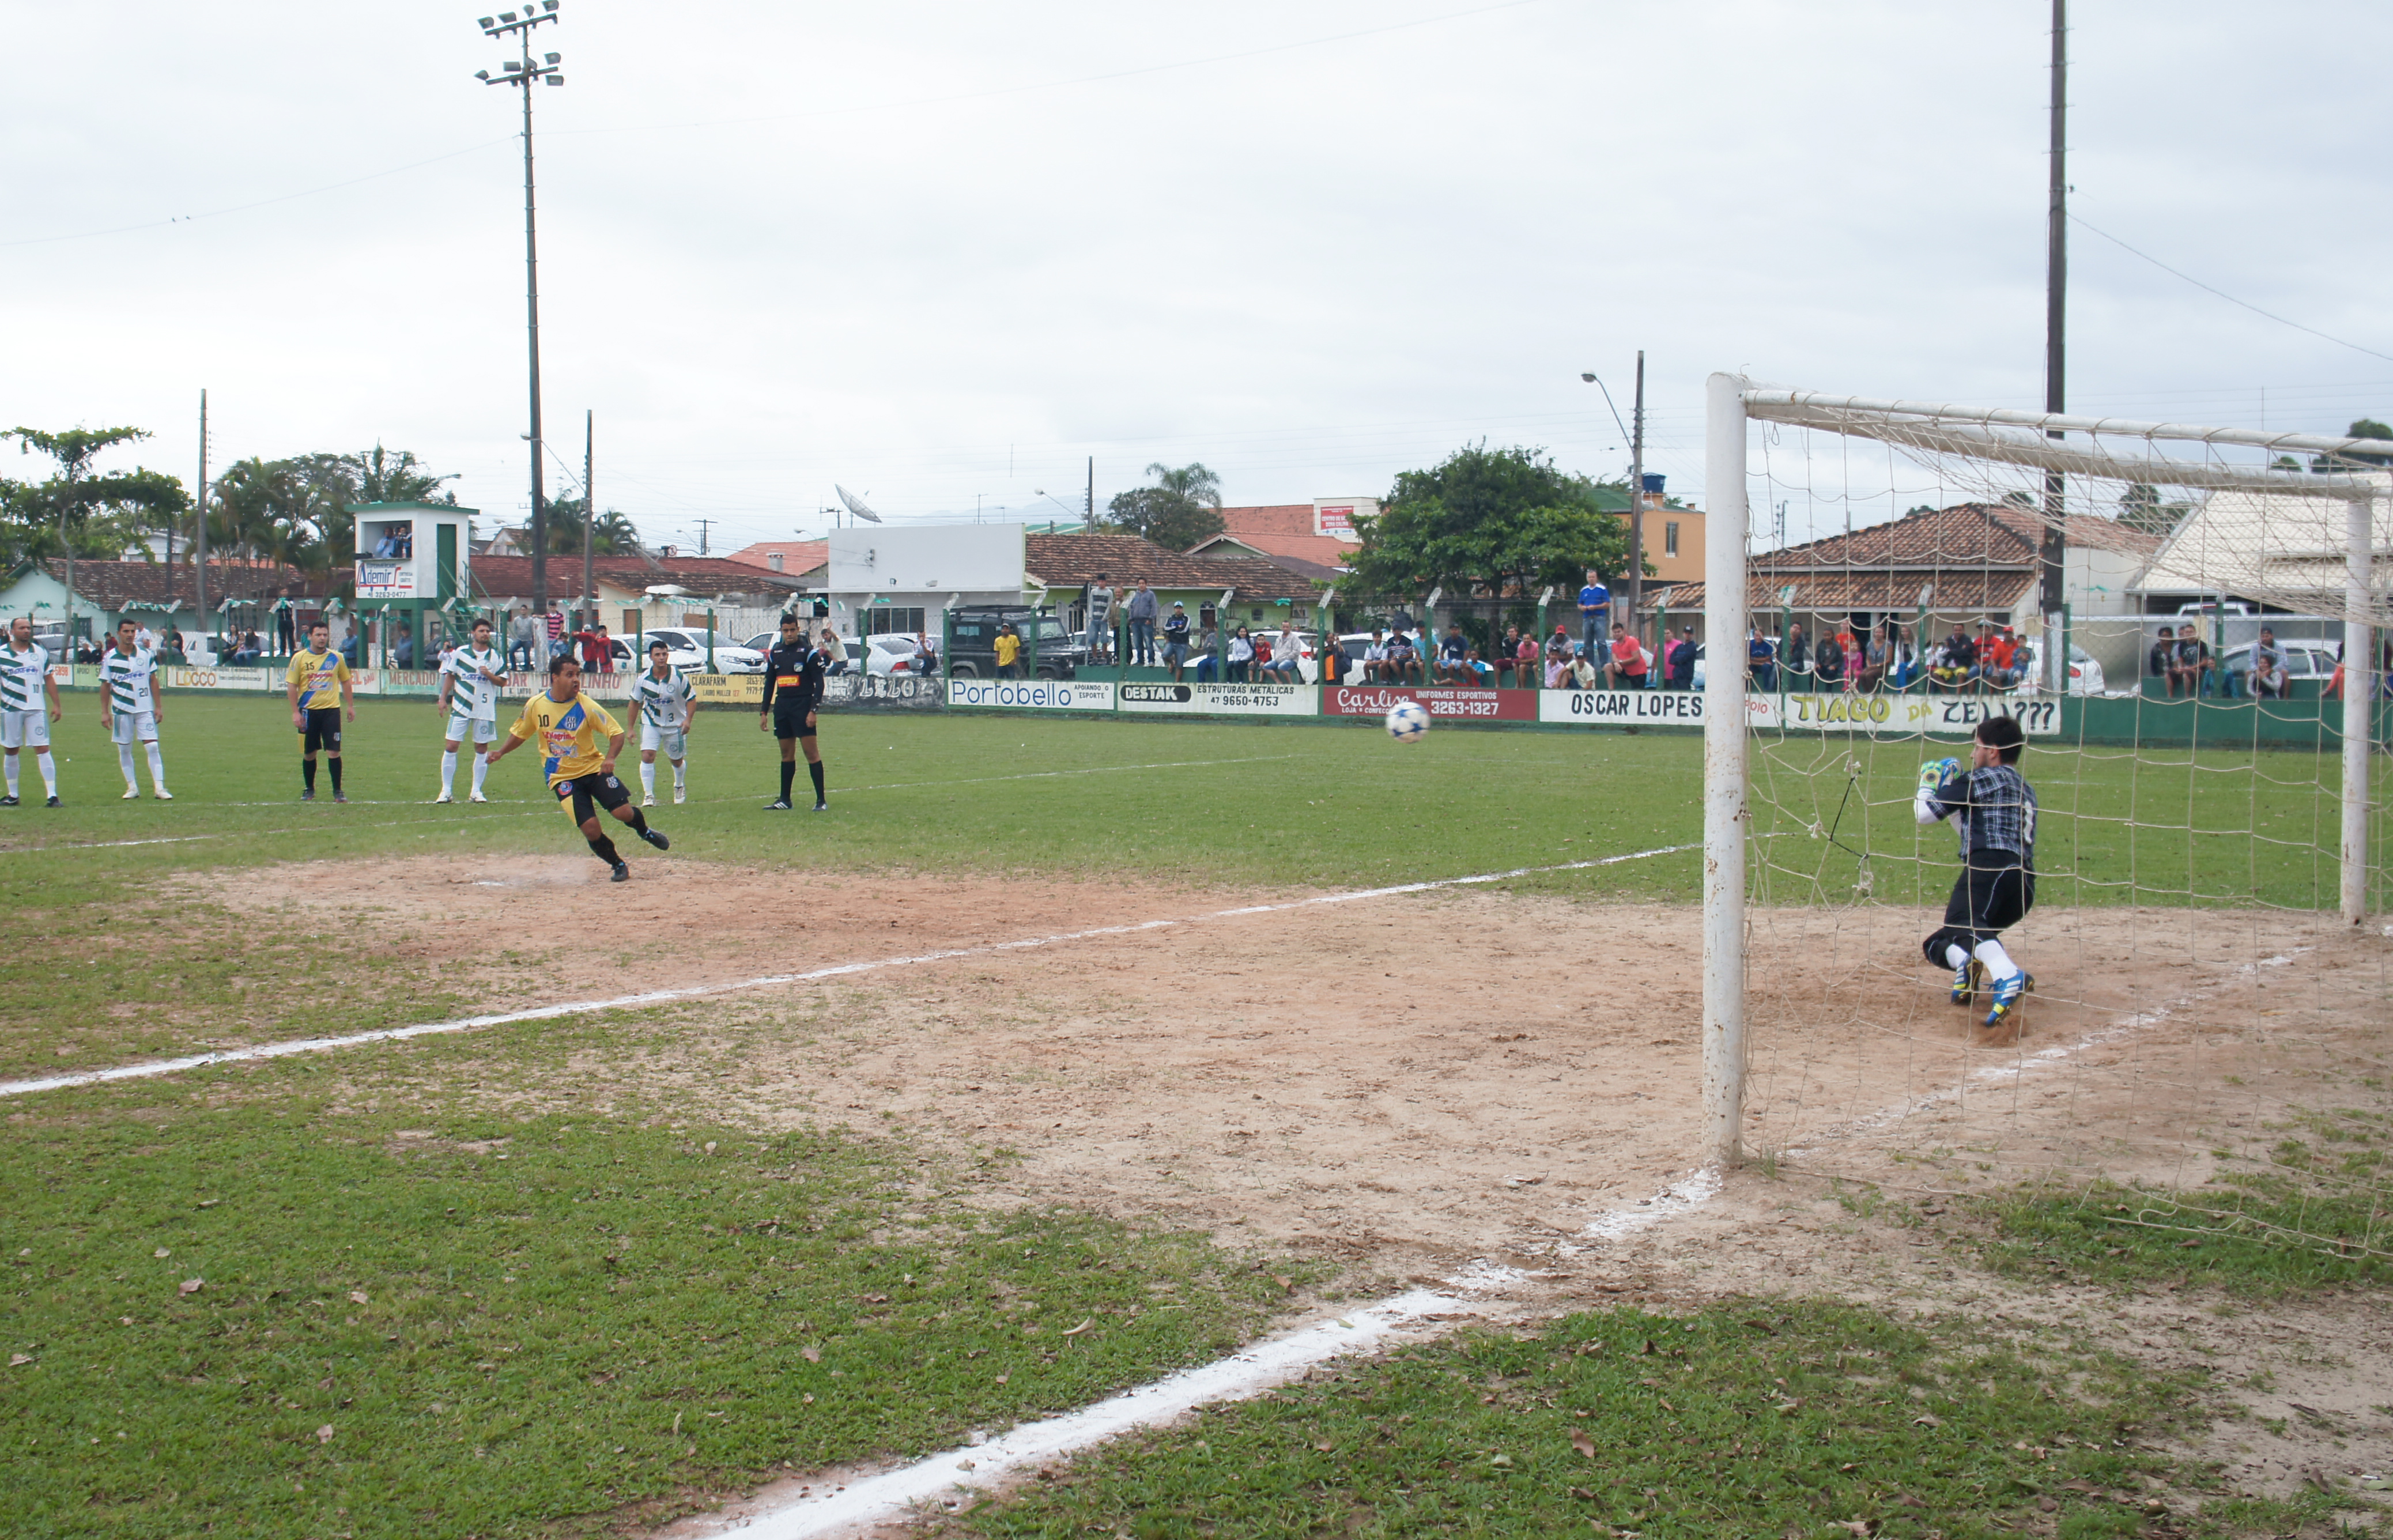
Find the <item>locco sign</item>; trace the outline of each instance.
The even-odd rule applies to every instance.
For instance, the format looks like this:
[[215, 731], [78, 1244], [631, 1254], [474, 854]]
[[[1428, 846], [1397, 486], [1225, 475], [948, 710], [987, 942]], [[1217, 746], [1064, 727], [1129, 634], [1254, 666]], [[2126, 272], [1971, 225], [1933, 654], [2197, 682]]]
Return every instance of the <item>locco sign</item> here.
[[946, 703], [951, 708], [1077, 711], [1110, 711], [1114, 707], [1116, 686], [1113, 683], [1047, 679], [1015, 680], [948, 679]]

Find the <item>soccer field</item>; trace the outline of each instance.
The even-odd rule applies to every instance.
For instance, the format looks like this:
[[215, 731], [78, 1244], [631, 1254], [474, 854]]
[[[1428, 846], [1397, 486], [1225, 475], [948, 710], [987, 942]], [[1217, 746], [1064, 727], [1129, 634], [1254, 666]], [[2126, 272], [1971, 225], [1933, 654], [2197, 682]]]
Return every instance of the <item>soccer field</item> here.
[[[626, 843], [634, 881], [615, 888], [518, 755], [491, 776], [492, 805], [432, 807], [441, 724], [428, 705], [367, 702], [349, 738], [348, 805], [301, 804], [288, 719], [272, 700], [169, 698], [163, 746], [175, 803], [126, 802], [87, 697], [59, 730], [65, 808], [0, 810], [2, 1079], [21, 1080], [171, 1056], [681, 989], [689, 997], [9, 1097], [0, 1449], [22, 1533], [467, 1535], [631, 1533], [772, 1478], [922, 1453], [1133, 1386], [1245, 1343], [1298, 1302], [1347, 1298], [1484, 1255], [1683, 1173], [1693, 1148], [1699, 743], [1692, 737], [1441, 731], [1404, 747], [1373, 731], [950, 716], [836, 717], [824, 724], [831, 812], [766, 815], [776, 756], [744, 714], [705, 713], [692, 737], [691, 803], [655, 810], [670, 855]], [[2316, 859], [2291, 842], [2261, 862], [2232, 830], [2317, 816], [2316, 764], [2035, 750], [2063, 913], [2173, 902], [2215, 838], [2270, 903], [2307, 903]], [[1871, 909], [1810, 908], [1756, 937], [1757, 959], [1796, 979], [1916, 953], [1916, 906], [1950, 877], [1949, 838], [1908, 824], [1916, 744], [1869, 753], [1852, 821], [1838, 821], [1850, 774], [1757, 754], [1757, 828], [1815, 863], [1772, 855], [1777, 904], [1850, 903], [1839, 851], [1864, 827], [1884, 864]], [[1873, 1040], [1823, 1036], [1762, 1071], [1800, 1128], [1969, 1073], [1941, 1017], [1897, 1073]], [[2197, 801], [2176, 828], [2122, 826], [2166, 775], [2242, 790]], [[1507, 872], [1503, 881], [1346, 902], [1354, 892]], [[2098, 913], [2067, 933], [2080, 952], [2109, 935]], [[2084, 987], [2066, 1010], [2125, 1009]]]

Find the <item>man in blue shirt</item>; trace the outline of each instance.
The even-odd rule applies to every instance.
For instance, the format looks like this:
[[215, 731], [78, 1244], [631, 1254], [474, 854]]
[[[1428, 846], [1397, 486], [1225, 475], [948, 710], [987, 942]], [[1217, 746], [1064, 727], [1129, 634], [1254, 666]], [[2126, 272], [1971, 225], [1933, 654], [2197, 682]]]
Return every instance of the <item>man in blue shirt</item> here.
[[1587, 582], [1578, 594], [1578, 606], [1582, 614], [1584, 641], [1592, 658], [1597, 648], [1608, 643], [1611, 597], [1597, 570], [1590, 569], [1586, 573]]
[[1775, 646], [1757, 626], [1751, 627], [1747, 644], [1749, 675], [1755, 688], [1763, 693], [1774, 692], [1776, 685]]

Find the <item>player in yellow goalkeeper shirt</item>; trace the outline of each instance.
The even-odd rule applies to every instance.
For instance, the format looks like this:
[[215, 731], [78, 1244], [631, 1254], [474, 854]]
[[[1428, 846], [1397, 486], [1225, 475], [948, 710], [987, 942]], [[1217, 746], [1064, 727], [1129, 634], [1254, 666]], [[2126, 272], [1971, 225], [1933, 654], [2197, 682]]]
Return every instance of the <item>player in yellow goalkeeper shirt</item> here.
[[552, 659], [548, 690], [528, 700], [506, 742], [488, 758], [491, 765], [537, 736], [544, 754], [543, 768], [552, 791], [579, 826], [593, 853], [609, 866], [614, 882], [629, 881], [630, 871], [599, 820], [602, 810], [633, 828], [641, 839], [660, 851], [670, 848], [666, 835], [649, 827], [615, 773], [616, 761], [625, 743], [625, 731], [598, 701], [580, 692], [581, 668], [569, 655]]

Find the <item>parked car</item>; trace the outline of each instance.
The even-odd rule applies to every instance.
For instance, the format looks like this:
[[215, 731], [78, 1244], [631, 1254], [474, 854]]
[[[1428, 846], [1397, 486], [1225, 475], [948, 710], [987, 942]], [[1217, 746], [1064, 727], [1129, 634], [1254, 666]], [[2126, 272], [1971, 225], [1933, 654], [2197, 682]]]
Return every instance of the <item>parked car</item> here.
[[[689, 672], [708, 672], [706, 629], [685, 627], [648, 627], [637, 641], [644, 654], [648, 642], [661, 638], [670, 644], [669, 660], [674, 668]], [[726, 634], [717, 633], [713, 648], [714, 673], [761, 673], [765, 666], [765, 654], [751, 646], [736, 642]]]
[[995, 641], [1000, 623], [1011, 621], [1026, 641], [1036, 640], [1036, 659], [1030, 665], [1038, 677], [1070, 678], [1088, 661], [1089, 650], [1080, 634], [1067, 632], [1058, 616], [1024, 607], [972, 606], [949, 610], [948, 620], [950, 652], [946, 664], [953, 678], [994, 677], [996, 669]]
[[[2105, 675], [2100, 664], [2082, 647], [2072, 643], [2069, 649], [2069, 682], [2066, 693], [2073, 695], [2098, 695], [2106, 693]], [[2043, 676], [2039, 638], [2021, 638], [2018, 654], [2026, 679], [2033, 683], [2028, 687], [2040, 688]]]
[[[2332, 678], [2336, 667], [2335, 648], [2329, 643], [2308, 639], [2277, 641], [2276, 648], [2283, 658], [2288, 682], [2309, 681], [2321, 684]], [[2217, 656], [2223, 673], [2250, 672], [2257, 642], [2230, 647]]]

